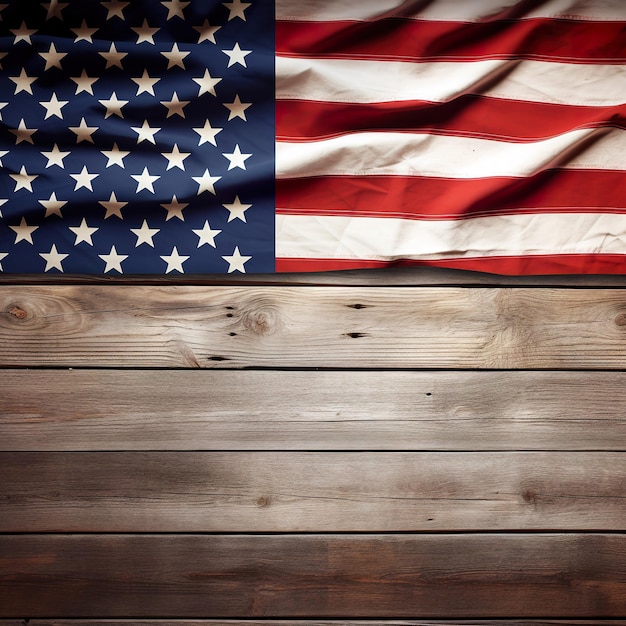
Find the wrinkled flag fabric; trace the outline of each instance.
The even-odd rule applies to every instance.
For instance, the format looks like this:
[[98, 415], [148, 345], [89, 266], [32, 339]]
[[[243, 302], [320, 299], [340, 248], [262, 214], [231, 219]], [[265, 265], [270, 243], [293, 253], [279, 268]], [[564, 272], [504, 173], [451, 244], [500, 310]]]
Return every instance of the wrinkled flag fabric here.
[[335, 270], [415, 263], [505, 274], [626, 273], [626, 141], [624, 131], [626, 92], [626, 4], [619, 0], [431, 0], [268, 0], [60, 1], [0, 3], [0, 262], [3, 273], [154, 274]]

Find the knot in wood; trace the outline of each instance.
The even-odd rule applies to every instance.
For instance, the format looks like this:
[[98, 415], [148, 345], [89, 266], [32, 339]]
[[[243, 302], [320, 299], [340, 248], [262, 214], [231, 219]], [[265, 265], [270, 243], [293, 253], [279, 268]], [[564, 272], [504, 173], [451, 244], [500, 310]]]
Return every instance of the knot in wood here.
[[268, 507], [270, 504], [271, 500], [269, 497], [263, 496], [257, 499], [256, 503], [258, 507], [263, 508]]
[[614, 321], [617, 326], [626, 326], [626, 313], [621, 313], [616, 316]]
[[8, 313], [14, 317], [19, 320], [23, 320], [27, 319], [28, 315], [27, 311], [26, 311], [18, 305], [14, 305], [7, 310]]
[[280, 323], [280, 319], [279, 314], [275, 306], [264, 304], [262, 305], [252, 305], [249, 310], [244, 313], [242, 317], [242, 322], [245, 328], [257, 335], [261, 336], [272, 335], [279, 329]]

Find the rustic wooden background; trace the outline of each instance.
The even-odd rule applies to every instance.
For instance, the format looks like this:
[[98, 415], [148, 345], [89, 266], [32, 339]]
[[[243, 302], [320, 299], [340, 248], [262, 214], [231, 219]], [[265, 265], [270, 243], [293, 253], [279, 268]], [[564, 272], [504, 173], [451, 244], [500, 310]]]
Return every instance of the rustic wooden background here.
[[84, 626], [88, 624], [270, 625], [393, 624], [625, 624], [626, 618], [626, 281], [623, 277], [507, 278], [439, 270], [414, 269], [331, 274], [189, 279], [186, 283], [141, 279], [123, 281], [2, 277], [0, 296], [0, 626]]

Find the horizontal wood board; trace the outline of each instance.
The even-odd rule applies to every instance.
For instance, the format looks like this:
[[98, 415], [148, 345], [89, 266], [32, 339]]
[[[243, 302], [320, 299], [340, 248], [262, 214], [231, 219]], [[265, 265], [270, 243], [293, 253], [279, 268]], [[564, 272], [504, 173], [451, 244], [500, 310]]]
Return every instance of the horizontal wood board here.
[[548, 619], [536, 620], [521, 619], [511, 620], [422, 620], [377, 620], [373, 622], [369, 620], [295, 620], [275, 619], [254, 620], [250, 619], [242, 620], [221, 619], [217, 620], [208, 619], [204, 620], [181, 620], [175, 619], [161, 620], [155, 619], [151, 620], [95, 619], [84, 620], [78, 619], [31, 619], [27, 620], [13, 619], [11, 620], [0, 620], [0, 626], [68, 626], [131, 626], [188, 626], [344, 626], [400, 626], [523, 626], [527, 625], [538, 626], [550, 626], [554, 624], [569, 624], [573, 626], [613, 626], [622, 623], [616, 620], [588, 619], [582, 620], [571, 619], [565, 620]]
[[324, 617], [433, 618], [442, 616], [463, 618], [513, 616], [522, 617], [625, 617], [626, 613], [626, 536], [601, 534], [475, 535], [309, 535], [257, 536], [155, 535], [42, 535], [0, 536], [0, 552], [4, 569], [12, 573], [0, 575], [0, 617], [90, 616], [111, 617]]
[[50, 453], [0, 453], [0, 500], [3, 504], [0, 532], [363, 532], [519, 530], [622, 530], [626, 516], [626, 453], [340, 453], [168, 452]]
[[288, 368], [411, 368], [616, 369], [626, 367], [626, 289], [572, 289], [415, 287], [285, 287], [106, 286], [5, 286], [0, 289], [0, 367], [47, 367]]
[[151, 370], [0, 370], [0, 450], [49, 450], [403, 450], [626, 450], [626, 372], [444, 371], [301, 371]]

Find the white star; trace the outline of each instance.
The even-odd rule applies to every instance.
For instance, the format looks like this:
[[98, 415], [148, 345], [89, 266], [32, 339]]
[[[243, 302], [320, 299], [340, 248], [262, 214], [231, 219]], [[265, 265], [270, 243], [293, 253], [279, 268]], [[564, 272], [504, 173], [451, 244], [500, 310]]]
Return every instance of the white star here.
[[[5, 57], [8, 53], [6, 52], [0, 52], [0, 60]], [[2, 68], [2, 64], [0, 62], [0, 68]], [[0, 20], [1, 22], [1, 17]]]
[[24, 119], [22, 119], [19, 124], [17, 129], [10, 129], [10, 132], [16, 136], [16, 145], [17, 145], [24, 141], [34, 145], [34, 140], [33, 142], [32, 136], [38, 129], [30, 129], [26, 127]]
[[56, 67], [62, 70], [61, 61], [68, 53], [63, 53], [57, 52], [55, 45], [51, 42], [50, 47], [48, 52], [40, 52], [39, 54], [46, 62], [45, 66], [44, 71], [46, 71], [53, 67]]
[[120, 69], [124, 69], [123, 68], [121, 61], [129, 53], [123, 52], [118, 52], [116, 48], [114, 43], [111, 43], [110, 47], [108, 52], [98, 52], [107, 62], [105, 69], [115, 66], [119, 67]]
[[215, 139], [216, 135], [224, 129], [220, 128], [213, 128], [208, 120], [206, 120], [203, 128], [193, 128], [194, 131], [199, 134], [200, 138], [198, 144], [201, 145], [208, 142], [217, 147], [217, 143]]
[[105, 220], [112, 216], [115, 216], [123, 220], [121, 209], [129, 203], [127, 202], [118, 201], [114, 192], [112, 192], [109, 201], [99, 201], [98, 203], [106, 209]]
[[8, 78], [16, 84], [14, 95], [21, 92], [21, 91], [25, 91], [33, 96], [32, 83], [38, 78], [27, 76], [24, 68], [22, 68], [19, 76], [13, 77]]
[[47, 162], [46, 169], [54, 165], [64, 168], [63, 159], [70, 155], [69, 151], [65, 152], [60, 150], [56, 144], [54, 144], [53, 149], [50, 151], [40, 153], [49, 161]]
[[68, 227], [74, 233], [76, 237], [74, 245], [75, 246], [82, 242], [84, 242], [93, 247], [92, 235], [99, 230], [99, 228], [93, 227], [88, 227], [87, 223], [85, 218], [83, 218], [80, 225], [77, 227]]
[[14, 45], [18, 43], [19, 41], [23, 41], [29, 44], [33, 44], [30, 37], [37, 32], [37, 29], [28, 29], [24, 21], [22, 23], [19, 29], [9, 29], [14, 34], [15, 38], [13, 44]]
[[144, 92], [148, 92], [153, 96], [155, 95], [153, 86], [162, 79], [158, 78], [151, 78], [148, 74], [147, 70], [144, 70], [141, 78], [131, 78], [131, 80], [137, 84], [138, 88], [136, 94], [137, 95]]
[[167, 263], [166, 273], [169, 273], [173, 271], [177, 271], [184, 274], [183, 263], [191, 257], [185, 256], [179, 254], [177, 250], [176, 246], [174, 246], [171, 255], [161, 255], [160, 258]]
[[[1, 261], [5, 258], [8, 256], [8, 253], [4, 253], [0, 252], [0, 260]], [[4, 271], [2, 265], [2, 264], [0, 261], [0, 267], [0, 271]]]
[[177, 144], [174, 144], [172, 152], [166, 153], [162, 153], [162, 156], [168, 160], [168, 165], [166, 171], [176, 167], [184, 171], [185, 171], [184, 160], [189, 157], [191, 153], [180, 152]]
[[230, 121], [236, 117], [243, 119], [245, 121], [247, 121], [246, 115], [245, 113], [246, 109], [250, 107], [252, 103], [242, 103], [240, 99], [239, 95], [236, 95], [234, 101], [231, 103], [224, 103], [223, 105], [230, 111], [228, 121]]
[[49, 253], [39, 253], [39, 256], [43, 258], [46, 262], [46, 266], [44, 271], [47, 272], [52, 269], [57, 269], [63, 273], [62, 261], [70, 255], [66, 254], [62, 254], [58, 252], [55, 244], [53, 244]]
[[111, 0], [108, 2], [101, 2], [101, 5], [107, 9], [107, 20], [111, 19], [111, 18], [116, 16], [124, 19], [123, 11], [125, 7], [130, 3], [126, 1], [116, 0]]
[[211, 177], [208, 169], [206, 169], [204, 173], [201, 177], [192, 177], [195, 182], [199, 184], [199, 188], [196, 195], [199, 195], [207, 190], [215, 196], [214, 183], [218, 181], [222, 178], [220, 177]]
[[154, 248], [153, 237], [160, 232], [160, 229], [155, 229], [149, 228], [147, 221], [144, 218], [141, 228], [137, 229], [130, 229], [132, 233], [136, 235], [137, 239], [136, 246], [137, 247], [143, 244], [146, 244]]
[[216, 247], [215, 241], [215, 237], [223, 231], [219, 230], [215, 230], [211, 229], [208, 221], [205, 221], [204, 225], [202, 229], [193, 229], [193, 232], [199, 237], [198, 248], [199, 248], [203, 245], [207, 244], [214, 248]]
[[108, 159], [106, 166], [107, 168], [114, 165], [118, 165], [123, 169], [125, 168], [124, 164], [123, 159], [131, 153], [128, 151], [123, 151], [119, 149], [116, 143], [114, 143], [112, 150], [104, 151], [100, 152]]
[[63, 115], [61, 109], [70, 102], [68, 101], [59, 101], [55, 93], [53, 93], [51, 99], [46, 102], [38, 103], [46, 109], [46, 114], [44, 118], [45, 120], [52, 116], [55, 116], [63, 120]]
[[204, 77], [196, 78], [191, 79], [199, 85], [199, 90], [198, 97], [206, 93], [211, 93], [214, 97], [216, 94], [214, 87], [223, 79], [219, 78], [215, 78], [211, 77], [208, 69], [205, 69]]
[[247, 67], [245, 57], [253, 51], [249, 50], [242, 50], [237, 42], [231, 50], [223, 50], [221, 51], [229, 57], [228, 67], [232, 67], [231, 66], [237, 63], [243, 66], [243, 67]]
[[[8, 105], [8, 102], [0, 102], [0, 111], [3, 109], [4, 108]], [[0, 114], [0, 121], [2, 120], [2, 116], [1, 111]]]
[[178, 97], [176, 92], [173, 92], [172, 100], [168, 101], [161, 101], [160, 103], [168, 109], [167, 119], [173, 115], [178, 115], [183, 118], [185, 118], [185, 115], [183, 109], [191, 101], [180, 101]]
[[69, 3], [65, 2], [58, 2], [58, 0], [50, 0], [49, 2], [42, 4], [45, 8], [47, 4], [47, 15], [46, 20], [50, 20], [51, 18], [56, 17], [62, 19], [61, 13]]
[[57, 199], [55, 191], [53, 192], [48, 200], [41, 200], [37, 201], [46, 209], [45, 217], [47, 218], [52, 215], [56, 215], [62, 217], [61, 209], [67, 204], [67, 201], [62, 201]]
[[168, 9], [168, 14], [166, 19], [169, 20], [176, 16], [184, 19], [183, 11], [190, 3], [189, 1], [173, 0], [166, 0], [161, 2], [162, 5]]
[[234, 150], [232, 153], [223, 153], [224, 157], [229, 160], [228, 172], [236, 167], [246, 171], [245, 161], [253, 155], [250, 153], [242, 153], [237, 143]]
[[137, 144], [144, 141], [148, 141], [156, 146], [156, 142], [153, 136], [162, 129], [161, 128], [155, 127], [150, 127], [146, 119], [144, 121], [141, 127], [131, 127], [132, 130], [138, 134]]
[[133, 27], [132, 30], [136, 33], [138, 37], [136, 43], [139, 44], [145, 42], [155, 46], [154, 36], [159, 30], [159, 28], [150, 28], [146, 19], [145, 18], [141, 27]]
[[93, 192], [92, 181], [100, 175], [98, 174], [90, 174], [88, 171], [86, 166], [83, 166], [81, 172], [77, 174], [70, 174], [71, 177], [75, 179], [76, 183], [75, 185], [74, 192], [83, 187]]
[[26, 222], [25, 218], [23, 216], [19, 225], [17, 226], [9, 226], [16, 234], [15, 243], [17, 244], [18, 242], [23, 240], [26, 241], [32, 245], [33, 243], [32, 237], [32, 233], [37, 230], [40, 226], [29, 226]]
[[111, 247], [110, 254], [97, 255], [106, 263], [104, 271], [106, 273], [112, 270], [116, 270], [120, 273], [124, 273], [122, 269], [121, 264], [124, 260], [128, 258], [128, 255], [122, 255], [118, 253], [114, 245]]
[[188, 205], [188, 203], [179, 203], [175, 194], [172, 198], [172, 202], [167, 204], [161, 204], [160, 206], [166, 209], [167, 213], [166, 222], [175, 217], [184, 222], [183, 211]]
[[170, 52], [161, 52], [161, 54], [168, 59], [168, 64], [167, 69], [170, 69], [171, 67], [178, 66], [185, 70], [184, 60], [190, 53], [190, 51], [180, 51], [177, 44], [174, 43]]
[[15, 186], [14, 191], [18, 191], [20, 189], [25, 189], [31, 192], [33, 191], [32, 186], [33, 181], [38, 178], [38, 175], [29, 175], [26, 170], [25, 166], [22, 166], [19, 174], [10, 174], [10, 176], [15, 182]]
[[70, 77], [72, 81], [76, 82], [76, 88], [75, 95], [84, 91], [90, 93], [88, 94], [93, 95], [93, 85], [98, 79], [98, 77], [93, 78], [89, 77], [84, 69], [83, 69], [80, 77]]
[[118, 99], [115, 92], [113, 92], [109, 100], [97, 100], [100, 104], [106, 107], [106, 111], [105, 118], [106, 119], [112, 115], [116, 115], [121, 118], [123, 118], [122, 107], [126, 105], [130, 101], [122, 100]]
[[241, 2], [241, 0], [233, 0], [230, 2], [221, 3], [229, 9], [229, 14], [228, 21], [238, 17], [244, 21], [246, 21], [245, 10], [252, 4], [248, 2]]
[[241, 255], [238, 247], [235, 247], [232, 255], [228, 256], [222, 256], [223, 259], [229, 264], [228, 273], [231, 273], [235, 271], [238, 271], [245, 274], [245, 263], [253, 257], [249, 256], [245, 256]]
[[238, 219], [246, 223], [245, 211], [253, 206], [250, 204], [242, 204], [237, 194], [233, 203], [221, 205], [229, 211], [229, 215], [228, 222]]
[[215, 38], [215, 34], [222, 26], [211, 26], [209, 22], [205, 19], [203, 25], [193, 27], [199, 34], [198, 43], [202, 43], [204, 41], [209, 41], [215, 44], [216, 42]]
[[3, 164], [1, 159], [8, 154], [9, 154], [9, 151], [5, 151], [4, 150], [0, 151], [0, 168], [3, 167]]
[[153, 194], [155, 193], [153, 183], [161, 177], [150, 175], [147, 167], [144, 167], [142, 174], [138, 175], [131, 175], [132, 178], [136, 180], [137, 184], [136, 193], [144, 189], [148, 191]]
[[[2, 206], [8, 202], [8, 199], [0, 199], [0, 206]], [[0, 209], [0, 217], [2, 217], [2, 212]], [[1, 8], [0, 10], [1, 12]]]
[[86, 122], [84, 117], [82, 117], [79, 127], [69, 127], [69, 129], [77, 135], [77, 143], [84, 141], [95, 143], [91, 135], [100, 128], [98, 127], [91, 127], [87, 126]]
[[74, 44], [82, 40], [86, 41], [89, 43], [93, 43], [92, 37], [94, 33], [99, 29], [97, 28], [90, 28], [86, 25], [86, 21], [83, 20], [80, 28], [76, 28], [70, 29], [76, 34], [76, 38], [74, 40]]

